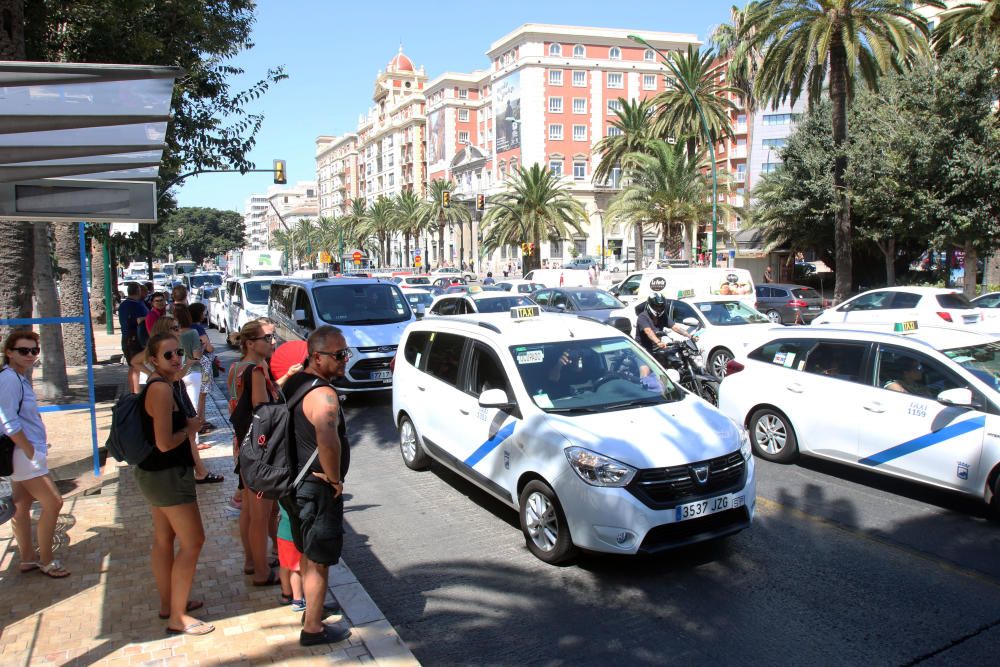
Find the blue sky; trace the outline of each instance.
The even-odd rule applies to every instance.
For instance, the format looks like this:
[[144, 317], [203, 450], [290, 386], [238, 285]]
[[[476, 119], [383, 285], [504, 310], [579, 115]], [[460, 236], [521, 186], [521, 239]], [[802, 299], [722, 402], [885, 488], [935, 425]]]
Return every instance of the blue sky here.
[[[401, 42], [405, 53], [432, 78], [445, 71], [468, 71], [488, 68], [485, 52], [491, 43], [524, 23], [545, 23], [693, 33], [705, 41], [712, 27], [728, 19], [732, 0], [508, 0], [494, 2], [439, 0], [431, 2], [312, 0], [258, 0], [258, 13], [253, 39], [256, 46], [233, 60], [248, 73], [237, 85], [258, 80], [269, 68], [283, 63], [289, 76], [249, 108], [266, 116], [250, 158], [261, 168], [269, 168], [274, 157], [287, 159], [289, 182], [315, 179], [315, 138], [320, 135], [337, 135], [356, 130], [358, 116], [369, 108], [376, 74], [395, 55]], [[249, 194], [264, 191], [272, 184], [271, 174], [209, 174], [191, 178], [174, 190], [181, 206], [204, 206], [241, 211]]]

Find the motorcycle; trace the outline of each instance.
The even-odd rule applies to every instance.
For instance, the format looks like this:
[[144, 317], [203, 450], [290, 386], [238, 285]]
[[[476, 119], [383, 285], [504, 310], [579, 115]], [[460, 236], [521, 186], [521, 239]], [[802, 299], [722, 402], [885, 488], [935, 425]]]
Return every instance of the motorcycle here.
[[[678, 382], [682, 387], [706, 400], [714, 406], [718, 407], [718, 395], [719, 379], [706, 371], [700, 361], [700, 353], [696, 342], [691, 339], [686, 339], [680, 342], [673, 342], [661, 349], [653, 350], [653, 356], [665, 370], [675, 369], [680, 375]], [[666, 336], [666, 332], [660, 332], [661, 339]]]

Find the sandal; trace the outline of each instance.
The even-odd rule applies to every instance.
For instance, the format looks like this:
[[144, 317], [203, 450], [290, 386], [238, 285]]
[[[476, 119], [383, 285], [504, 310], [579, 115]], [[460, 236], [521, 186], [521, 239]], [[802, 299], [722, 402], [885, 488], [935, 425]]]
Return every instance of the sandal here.
[[224, 481], [224, 476], [212, 473], [208, 473], [204, 478], [200, 479], [195, 478], [196, 484], [209, 484], [220, 483]]
[[292, 604], [294, 602], [298, 602], [294, 599], [293, 594], [289, 594], [281, 593], [279, 599], [279, 604], [283, 606]]
[[205, 635], [210, 633], [215, 630], [215, 626], [201, 621], [198, 621], [182, 629], [166, 628], [166, 633], [172, 635], [181, 635], [181, 634], [197, 636]]
[[33, 571], [39, 569], [40, 565], [40, 562], [25, 561], [20, 564], [20, 573], [25, 573]]
[[[186, 606], [186, 612], [190, 613], [191, 612], [201, 608], [205, 605], [203, 601], [189, 601]], [[171, 617], [169, 613], [165, 614], [159, 613], [158, 615], [161, 620], [167, 620]]]
[[266, 581], [260, 582], [254, 581], [252, 582], [253, 586], [258, 587], [271, 586], [280, 584], [280, 578], [275, 571], [271, 570], [268, 577]]
[[59, 560], [55, 559], [47, 565], [39, 563], [38, 566], [39, 571], [52, 578], [63, 578], [69, 576], [71, 573], [63, 568]]

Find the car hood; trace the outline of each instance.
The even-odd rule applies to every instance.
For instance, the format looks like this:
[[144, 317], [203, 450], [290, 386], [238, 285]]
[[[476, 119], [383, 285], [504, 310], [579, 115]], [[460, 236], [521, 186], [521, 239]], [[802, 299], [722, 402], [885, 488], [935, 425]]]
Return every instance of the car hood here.
[[692, 395], [687, 395], [684, 400], [655, 406], [648, 406], [599, 414], [572, 416], [548, 415], [551, 426], [565, 437], [570, 445], [579, 446], [610, 457], [639, 469], [675, 466], [712, 458], [733, 452], [740, 447], [740, 433], [734, 422], [706, 402]]
[[[342, 324], [335, 325], [343, 330], [348, 346], [354, 348], [385, 347], [394, 347], [398, 345], [405, 327], [416, 319], [410, 319], [395, 323], [371, 325], [359, 325], [355, 326]], [[390, 349], [384, 352], [389, 353]]]

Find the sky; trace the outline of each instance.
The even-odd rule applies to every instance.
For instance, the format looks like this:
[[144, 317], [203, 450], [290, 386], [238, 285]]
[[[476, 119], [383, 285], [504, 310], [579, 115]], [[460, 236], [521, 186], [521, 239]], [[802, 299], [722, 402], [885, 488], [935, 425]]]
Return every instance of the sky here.
[[[315, 138], [321, 135], [339, 135], [356, 130], [359, 116], [370, 108], [376, 75], [403, 46], [404, 53], [432, 79], [445, 71], [464, 72], [490, 67], [485, 54], [491, 43], [527, 22], [654, 31], [693, 33], [704, 42], [714, 26], [727, 20], [733, 0], [508, 0], [497, 2], [437, 0], [431, 2], [388, 0], [372, 2], [333, 0], [259, 0], [252, 47], [229, 62], [245, 70], [245, 76], [233, 79], [233, 91], [240, 90], [262, 78], [268, 69], [283, 64], [288, 77], [247, 108], [266, 117], [249, 158], [260, 168], [270, 168], [274, 158], [286, 159], [289, 183], [315, 179]], [[173, 190], [181, 206], [199, 206], [242, 211], [246, 200], [253, 193], [264, 193], [273, 182], [271, 173], [249, 174], [206, 174], [190, 178]]]

